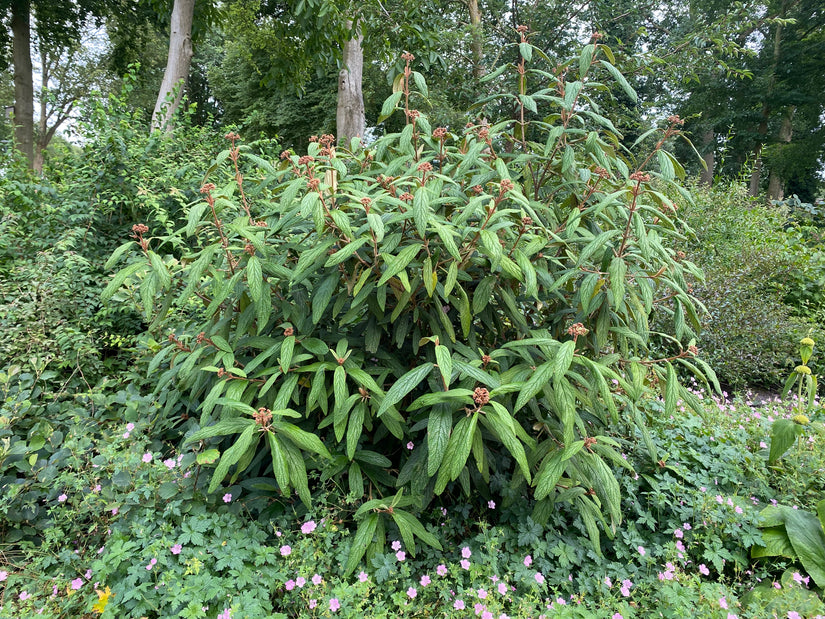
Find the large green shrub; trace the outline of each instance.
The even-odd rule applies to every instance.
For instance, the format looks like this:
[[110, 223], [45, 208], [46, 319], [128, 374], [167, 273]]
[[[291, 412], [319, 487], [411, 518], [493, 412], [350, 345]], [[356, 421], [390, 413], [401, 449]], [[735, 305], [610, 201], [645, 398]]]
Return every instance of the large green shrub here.
[[[364, 501], [354, 516], [361, 523], [347, 567], [352, 570], [369, 545], [372, 553], [384, 546], [386, 526], [396, 526], [411, 552], [416, 538], [439, 544], [412, 514], [435, 495], [474, 491], [488, 500], [490, 475], [508, 474], [511, 498], [529, 491], [538, 501], [534, 517], [544, 522], [556, 502], [572, 502], [598, 549], [599, 525], [611, 537], [622, 519], [617, 469], [630, 468], [618, 449], [624, 440], [645, 440], [654, 463], [659, 458], [644, 428], [644, 399], [658, 391], [668, 414], [695, 397], [678, 383], [674, 361], [695, 369], [691, 339], [699, 319], [684, 274], [697, 269], [666, 246], [675, 233], [672, 202], [650, 184], [654, 178], [670, 186], [681, 167], [662, 147], [666, 139], [679, 134], [679, 118], [647, 134], [652, 147], [637, 157], [623, 152], [610, 120], [600, 115], [590, 93], [603, 90], [602, 78], [617, 80], [630, 97], [635, 95], [611, 63], [611, 50], [597, 43], [586, 46], [580, 56], [551, 72], [525, 67], [535, 52], [522, 32], [519, 63], [490, 74], [497, 81], [508, 68], [516, 73], [517, 92], [497, 95], [515, 107], [517, 119], [459, 129], [431, 128], [425, 116], [407, 104], [428, 94], [422, 77], [408, 66], [398, 91], [384, 104], [384, 117], [400, 110], [408, 121], [402, 132], [383, 137], [370, 147], [334, 147], [332, 135], [312, 142], [305, 157], [285, 152], [275, 164], [252, 154], [230, 133], [231, 147], [219, 155], [184, 227], [170, 234], [135, 223], [132, 238], [109, 259], [112, 266], [125, 256], [129, 264], [114, 277], [103, 295], [108, 298], [124, 286], [159, 330], [173, 329], [150, 362], [160, 392], [178, 389], [200, 405], [185, 443], [220, 456], [209, 489], [240, 476], [274, 476], [281, 493], [310, 501], [306, 464], [342, 481], [352, 502]], [[677, 353], [668, 359], [654, 359], [647, 353], [652, 315], [665, 315]], [[528, 80], [539, 88], [528, 94]]]
[[689, 243], [682, 245], [688, 256], [703, 269], [705, 280], [694, 283], [693, 292], [709, 311], [703, 318], [699, 342], [702, 354], [714, 368], [721, 381], [735, 388], [760, 385], [779, 389], [795, 363], [796, 343], [807, 334], [812, 325], [795, 315], [794, 307], [786, 303], [789, 298], [785, 291], [796, 290], [794, 283], [806, 278], [800, 266], [808, 260], [793, 240], [795, 232], [785, 229], [787, 212], [747, 197], [744, 186], [732, 184], [711, 188], [691, 187], [694, 200], [679, 211], [691, 231]]

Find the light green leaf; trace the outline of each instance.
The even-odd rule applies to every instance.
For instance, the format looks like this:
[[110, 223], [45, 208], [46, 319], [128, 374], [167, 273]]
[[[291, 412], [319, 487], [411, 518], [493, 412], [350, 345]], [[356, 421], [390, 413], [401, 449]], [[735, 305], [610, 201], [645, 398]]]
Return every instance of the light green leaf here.
[[377, 413], [378, 418], [390, 408], [399, 402], [411, 391], [418, 386], [421, 381], [433, 370], [433, 363], [425, 363], [407, 372], [396, 381], [388, 391], [381, 404]]

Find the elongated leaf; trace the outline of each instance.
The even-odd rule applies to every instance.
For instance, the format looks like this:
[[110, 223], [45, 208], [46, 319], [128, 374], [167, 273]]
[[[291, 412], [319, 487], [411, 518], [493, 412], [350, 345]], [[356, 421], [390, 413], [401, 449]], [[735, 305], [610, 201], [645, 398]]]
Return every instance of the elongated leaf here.
[[555, 488], [565, 469], [562, 450], [555, 450], [546, 456], [542, 462], [538, 472], [535, 477], [534, 483], [536, 488], [534, 498], [538, 501], [548, 496]]
[[271, 455], [274, 475], [283, 493], [288, 494], [290, 490], [290, 483], [288, 463], [286, 456], [274, 433], [268, 432], [267, 437]]
[[549, 361], [537, 367], [525, 384], [520, 392], [513, 410], [514, 414], [525, 405], [545, 387], [554, 375], [555, 365], [554, 361]]
[[[318, 454], [327, 459], [332, 459], [331, 455], [318, 436], [312, 433], [303, 430], [292, 424], [281, 422], [274, 426], [278, 434], [283, 435], [303, 450]], [[273, 411], [274, 415], [279, 411]]]
[[438, 345], [435, 349], [436, 358], [443, 381], [445, 390], [449, 388], [452, 372], [452, 360], [450, 350], [446, 347], [442, 345]]
[[429, 416], [427, 430], [428, 461], [427, 470], [428, 477], [434, 476], [442, 463], [452, 428], [452, 411], [449, 407], [442, 405], [436, 405], [431, 411]]
[[414, 544], [408, 542], [408, 537], [404, 536], [404, 531], [406, 530], [410, 538], [414, 535], [430, 546], [438, 550], [443, 550], [441, 545], [436, 536], [426, 530], [420, 521], [408, 512], [395, 508], [392, 513], [392, 516], [402, 534], [405, 543], [412, 554], [414, 551]]
[[343, 262], [350, 257], [362, 246], [370, 239], [364, 237], [353, 241], [349, 243], [330, 256], [327, 260], [324, 266], [327, 267], [334, 266]]
[[376, 286], [381, 286], [394, 276], [406, 268], [421, 249], [422, 245], [416, 243], [405, 247], [395, 256], [385, 256], [386, 269], [379, 280]]
[[104, 290], [101, 294], [101, 299], [105, 302], [109, 300], [120, 288], [128, 278], [135, 274], [142, 269], [146, 269], [147, 265], [145, 262], [137, 262], [128, 266], [116, 273], [112, 280], [109, 282]]
[[224, 436], [232, 434], [236, 434], [256, 425], [254, 420], [242, 418], [240, 419], [227, 419], [202, 429], [194, 433], [185, 440], [184, 445], [207, 438], [218, 436]]
[[396, 381], [388, 391], [382, 402], [376, 415], [379, 417], [385, 413], [388, 409], [399, 402], [411, 391], [418, 386], [423, 379], [433, 370], [433, 363], [425, 363], [407, 372]]
[[233, 445], [223, 453], [219, 463], [214, 472], [208, 490], [209, 493], [214, 492], [223, 481], [228, 472], [230, 467], [241, 459], [244, 454], [252, 445], [254, 440], [256, 443], [261, 436], [257, 432], [257, 425], [253, 421], [241, 434]]
[[379, 514], [373, 513], [367, 516], [359, 525], [352, 542], [347, 563], [344, 572], [344, 576], [347, 576], [353, 572], [359, 564], [373, 538], [378, 524]]
[[447, 483], [456, 479], [464, 468], [471, 450], [478, 419], [478, 412], [468, 417], [463, 417], [456, 425], [450, 437], [444, 457], [439, 472], [435, 490], [437, 495], [443, 491]]

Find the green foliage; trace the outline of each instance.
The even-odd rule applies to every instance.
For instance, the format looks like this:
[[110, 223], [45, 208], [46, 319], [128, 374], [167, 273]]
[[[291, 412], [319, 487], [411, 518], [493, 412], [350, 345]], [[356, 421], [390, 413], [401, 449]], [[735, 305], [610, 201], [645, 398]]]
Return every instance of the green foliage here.
[[[125, 285], [155, 329], [175, 330], [150, 364], [150, 371], [163, 369], [157, 380], [158, 393], [173, 388], [199, 403], [199, 430], [187, 440], [232, 436], [203, 444], [218, 446], [222, 454], [212, 483], [273, 472], [283, 492], [296, 488], [305, 500], [304, 459], [348, 487], [352, 502], [376, 494], [384, 501], [364, 510], [392, 515], [383, 505], [401, 489], [417, 506], [440, 494], [477, 491], [485, 497], [490, 476], [507, 473], [513, 487], [541, 499], [536, 513], [547, 513], [557, 503], [570, 502], [582, 516], [597, 547], [599, 526], [612, 538], [622, 520], [619, 485], [613, 466], [628, 466], [618, 454], [617, 435], [635, 426], [646, 442], [644, 403], [657, 385], [670, 413], [679, 398], [698, 404], [677, 381], [672, 361], [697, 371], [686, 343], [699, 323], [693, 300], [686, 291], [685, 273], [699, 271], [666, 248], [665, 239], [675, 235], [671, 201], [651, 185], [652, 176], [677, 191], [672, 160], [661, 149], [665, 138], [679, 134], [675, 123], [660, 131], [653, 153], [636, 159], [617, 156], [609, 121], [595, 112], [588, 94], [599, 82], [567, 81], [543, 70], [528, 69], [526, 76], [554, 86], [528, 94], [521, 78], [519, 95], [501, 94], [523, 110], [524, 121], [474, 126], [461, 135], [431, 128], [423, 114], [404, 108], [409, 121], [401, 132], [380, 138], [370, 149], [333, 149], [331, 135], [309, 145], [309, 156], [284, 155], [274, 164], [235, 144], [219, 155], [202, 198], [189, 208], [187, 225], [168, 234], [135, 224], [133, 238], [112, 256], [112, 264], [126, 256], [128, 265], [106, 286], [104, 300]], [[668, 360], [652, 361], [648, 350], [650, 314], [663, 315], [677, 335], [669, 338], [680, 351]], [[609, 48], [590, 46], [571, 63], [598, 77], [613, 77]], [[408, 65], [399, 91], [385, 105], [385, 116], [426, 86]], [[376, 551], [384, 545], [384, 526], [365, 512], [363, 541]], [[661, 170], [642, 171], [655, 154]], [[281, 415], [297, 416], [291, 435]], [[267, 435], [266, 449], [255, 450], [261, 434]]]
[[820, 588], [825, 588], [825, 499], [817, 504], [817, 514], [783, 505], [769, 506], [762, 510], [760, 523], [763, 545], [754, 547], [751, 553], [754, 558], [773, 557], [786, 557], [800, 562], [807, 572]]
[[797, 391], [795, 395], [795, 406], [793, 410], [796, 414], [790, 419], [777, 419], [772, 426], [770, 452], [768, 458], [769, 463], [774, 463], [785, 454], [795, 441], [801, 442], [807, 428], [825, 434], [825, 426], [818, 421], [811, 425], [809, 409], [813, 410], [816, 403], [817, 389], [817, 378], [808, 366], [814, 347], [814, 341], [808, 337], [801, 340], [799, 348], [802, 364], [796, 367], [787, 380], [783, 392], [783, 397], [788, 394], [796, 383]]
[[804, 315], [786, 303], [785, 282], [792, 282], [799, 274], [797, 264], [802, 254], [788, 249], [788, 234], [784, 229], [786, 215], [782, 210], [768, 209], [746, 197], [744, 187], [732, 184], [711, 189], [693, 187], [694, 204], [679, 204], [690, 240], [679, 247], [704, 270], [705, 280], [692, 284], [692, 290], [708, 310], [703, 320], [699, 343], [703, 355], [714, 369], [722, 382], [735, 388], [751, 385], [762, 385], [779, 389], [795, 364], [796, 344], [814, 326], [793, 314]]

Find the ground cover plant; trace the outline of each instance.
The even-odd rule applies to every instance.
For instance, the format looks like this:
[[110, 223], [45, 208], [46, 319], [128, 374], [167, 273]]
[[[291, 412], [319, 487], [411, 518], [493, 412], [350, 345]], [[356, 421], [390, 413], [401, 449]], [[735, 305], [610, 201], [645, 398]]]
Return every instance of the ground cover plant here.
[[[225, 136], [229, 146], [195, 173], [189, 165], [174, 182], [179, 147], [200, 134], [182, 127], [183, 140], [153, 134], [153, 145], [105, 139], [123, 153], [101, 152], [114, 170], [135, 159], [168, 140], [174, 155], [159, 176], [186, 187], [129, 203], [139, 220], [119, 225], [131, 239], [112, 252], [105, 267], [117, 271], [109, 282], [93, 281], [107, 320], [122, 307], [130, 350], [100, 356], [94, 385], [73, 372], [95, 343], [66, 338], [64, 364], [28, 354], [21, 329], [6, 336], [13, 362], [0, 372], [0, 514], [0, 616], [263, 617], [813, 617], [825, 615], [821, 577], [825, 562], [821, 484], [825, 462], [813, 340], [803, 340], [789, 383], [799, 384], [788, 400], [727, 399], [696, 347], [704, 309], [689, 290], [703, 275], [684, 253], [691, 233], [678, 219], [677, 203], [692, 200], [678, 180], [684, 171], [667, 149], [683, 135], [675, 115], [627, 148], [598, 103], [611, 89], [635, 96], [598, 36], [567, 64], [545, 66], [522, 26], [512, 50], [519, 59], [486, 78], [497, 94], [479, 104], [467, 127], [431, 127], [423, 110], [429, 93], [410, 53], [382, 116], [400, 115], [404, 129], [366, 146], [323, 136], [310, 142], [307, 156], [246, 145], [233, 130]], [[44, 265], [56, 255], [60, 294], [75, 295], [67, 271], [82, 265], [69, 243], [41, 256]], [[113, 213], [75, 201], [88, 229], [107, 229]], [[8, 244], [10, 272], [25, 264], [24, 282], [38, 270]], [[43, 314], [63, 327], [62, 304], [52, 301]], [[34, 220], [51, 229], [63, 225], [53, 210]], [[488, 120], [508, 105], [516, 112], [498, 122]], [[39, 321], [45, 343], [53, 335], [50, 321]], [[21, 196], [44, 196], [21, 182]], [[47, 195], [63, 197], [58, 184]]]

